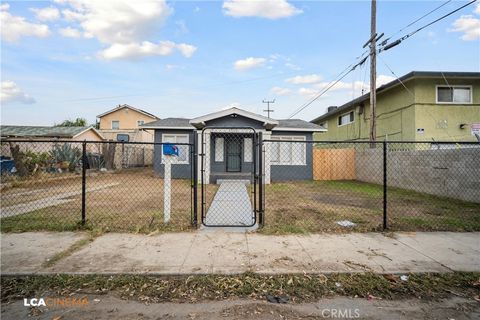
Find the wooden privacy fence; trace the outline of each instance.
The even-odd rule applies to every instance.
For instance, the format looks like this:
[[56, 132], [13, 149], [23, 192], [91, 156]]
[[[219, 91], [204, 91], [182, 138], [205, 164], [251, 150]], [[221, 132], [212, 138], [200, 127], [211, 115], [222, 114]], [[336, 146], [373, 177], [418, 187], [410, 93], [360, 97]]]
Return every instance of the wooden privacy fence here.
[[355, 150], [351, 148], [349, 149], [313, 149], [313, 176], [314, 180], [356, 180], [355, 163]]

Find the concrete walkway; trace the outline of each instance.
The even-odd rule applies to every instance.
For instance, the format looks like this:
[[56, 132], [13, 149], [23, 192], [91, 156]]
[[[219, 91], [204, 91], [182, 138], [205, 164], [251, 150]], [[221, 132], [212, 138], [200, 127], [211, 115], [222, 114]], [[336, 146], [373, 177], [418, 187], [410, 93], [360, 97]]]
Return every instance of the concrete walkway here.
[[254, 224], [253, 211], [245, 181], [225, 180], [221, 182], [221, 183], [207, 212], [205, 219], [206, 225], [211, 226], [250, 226]]
[[103, 235], [84, 247], [47, 268], [42, 266], [47, 260], [86, 236], [85, 234], [66, 232], [62, 233], [35, 233], [1, 234], [1, 274], [62, 273], [96, 273], [100, 274], [121, 273], [172, 274], [240, 273], [250, 271], [261, 273], [304, 273], [359, 272], [371, 271], [381, 273], [480, 271], [480, 233], [455, 233], [443, 232], [421, 233], [398, 233], [388, 236], [378, 233], [356, 233], [340, 235], [320, 234], [305, 236], [272, 236], [244, 233], [171, 233], [155, 235], [121, 234], [112, 233]]
[[[62, 204], [70, 202], [76, 200], [73, 197], [77, 196], [82, 194], [81, 188], [80, 190], [61, 193], [56, 195], [43, 198], [29, 202], [21, 203], [16, 205], [0, 208], [0, 218], [9, 217], [31, 212], [45, 208]], [[118, 185], [120, 183], [111, 183], [104, 185], [100, 186], [86, 189], [87, 193], [98, 191]], [[26, 192], [16, 193], [6, 196], [9, 197], [21, 197], [26, 194], [35, 193], [39, 193], [43, 191], [49, 189], [41, 189], [37, 192], [28, 191]]]

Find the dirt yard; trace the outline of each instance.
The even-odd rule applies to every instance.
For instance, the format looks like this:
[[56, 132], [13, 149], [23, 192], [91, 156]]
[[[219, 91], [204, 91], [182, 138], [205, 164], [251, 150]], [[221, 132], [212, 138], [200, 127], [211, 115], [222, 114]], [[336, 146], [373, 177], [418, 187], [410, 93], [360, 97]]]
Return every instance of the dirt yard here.
[[[269, 234], [324, 232], [372, 231], [381, 230], [383, 219], [383, 187], [378, 185], [353, 181], [308, 181], [298, 182], [275, 183], [266, 186], [265, 227], [260, 231]], [[104, 173], [100, 172], [89, 172], [87, 178], [86, 210], [87, 228], [98, 228], [104, 231], [126, 231], [139, 232], [191, 230], [192, 197], [190, 180], [172, 180], [172, 210], [170, 224], [163, 224], [163, 179], [156, 176], [151, 168], [143, 168]], [[45, 177], [19, 182], [3, 188], [1, 194], [1, 231], [6, 232], [15, 232], [40, 230], [64, 231], [81, 229], [81, 176], [77, 174], [63, 174], [51, 179]], [[393, 230], [416, 231], [480, 231], [480, 204], [471, 203], [394, 188], [388, 188], [388, 226]], [[218, 188], [215, 184], [205, 187], [207, 208]], [[355, 223], [355, 227], [343, 227], [336, 223], [345, 220]], [[200, 186], [198, 197], [200, 209]]]
[[[190, 228], [191, 203], [191, 188], [189, 180], [172, 180], [172, 203], [171, 222], [168, 227], [163, 224], [163, 180], [155, 175], [152, 169], [130, 169], [111, 173], [91, 172], [87, 177], [86, 211], [87, 227], [96, 228], [101, 228], [106, 231], [126, 231], [147, 232], [158, 229], [165, 229], [175, 231], [186, 230]], [[66, 179], [43, 180], [43, 184], [29, 181], [1, 191], [2, 206], [2, 231], [49, 230], [61, 231], [78, 229], [81, 218], [81, 176], [74, 176]]]
[[[383, 221], [383, 186], [355, 181], [308, 181], [291, 183], [276, 183], [266, 186], [266, 202], [265, 227], [262, 232], [271, 233], [342, 232], [351, 230], [358, 231], [370, 231], [381, 230]], [[388, 188], [388, 227], [393, 230], [412, 231], [476, 231], [480, 230], [480, 204], [445, 198], [430, 195], [396, 188]], [[350, 228], [340, 226], [336, 222], [346, 220], [356, 223], [354, 227]]]

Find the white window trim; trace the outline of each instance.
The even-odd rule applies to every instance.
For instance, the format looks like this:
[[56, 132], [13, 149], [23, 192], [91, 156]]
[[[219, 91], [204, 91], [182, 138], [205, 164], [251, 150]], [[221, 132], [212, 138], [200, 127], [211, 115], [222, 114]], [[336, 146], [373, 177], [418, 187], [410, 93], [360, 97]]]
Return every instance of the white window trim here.
[[[163, 143], [171, 143], [169, 142], [165, 142], [165, 136], [175, 136], [176, 138], [179, 137], [186, 137], [187, 139], [187, 143], [189, 143], [189, 135], [187, 134], [183, 134], [167, 133], [163, 133], [162, 136], [161, 155], [161, 163], [164, 164], [163, 147]], [[177, 159], [175, 162], [175, 164], [189, 164], [189, 157], [187, 154], [187, 157], [185, 161], [181, 161]], [[191, 146], [186, 146], [189, 147]]]
[[[303, 159], [305, 160], [301, 163], [283, 162], [279, 159], [279, 161], [277, 162], [270, 160], [270, 165], [294, 166], [305, 166], [306, 164], [306, 155], [307, 157], [306, 148], [306, 143], [302, 143], [303, 147], [302, 151], [303, 151], [304, 155]], [[281, 135], [283, 136], [272, 135], [271, 138], [273, 140], [281, 140], [296, 141], [292, 139], [296, 139], [300, 141], [306, 141], [306, 136], [291, 136]], [[272, 142], [272, 144], [276, 144], [275, 143], [279, 144], [282, 142]], [[287, 142], [290, 143], [294, 143], [292, 142]], [[270, 149], [272, 149], [271, 147], [270, 145]]]
[[[137, 126], [141, 126], [141, 125], [145, 124], [145, 121], [143, 120], [137, 120]], [[140, 123], [141, 122], [143, 123]]]
[[[356, 118], [354, 110], [341, 114], [336, 118], [337, 122], [337, 127], [340, 127], [351, 124], [355, 122]], [[338, 119], [347, 114], [351, 114], [349, 113], [353, 113], [353, 121], [351, 121], [347, 123], [339, 125], [338, 123]]]
[[[459, 105], [466, 104], [473, 104], [473, 86], [471, 85], [460, 85], [456, 84], [458, 85], [436, 85], [435, 90], [436, 100], [436, 104], [445, 104], [450, 105], [455, 104]], [[469, 88], [470, 90], [470, 102], [453, 102], [455, 101], [449, 102], [442, 102], [438, 101], [438, 89], [439, 87], [456, 88]]]
[[[111, 130], [120, 130], [120, 121], [118, 120], [111, 120]], [[114, 129], [113, 126], [113, 122], [118, 122], [118, 128]]]
[[[222, 137], [217, 137], [215, 138], [214, 149], [215, 147], [214, 154], [214, 161], [217, 162], [221, 163], [224, 162], [225, 144], [225, 139]], [[221, 142], [218, 141], [221, 140]], [[221, 153], [220, 151], [221, 148]]]

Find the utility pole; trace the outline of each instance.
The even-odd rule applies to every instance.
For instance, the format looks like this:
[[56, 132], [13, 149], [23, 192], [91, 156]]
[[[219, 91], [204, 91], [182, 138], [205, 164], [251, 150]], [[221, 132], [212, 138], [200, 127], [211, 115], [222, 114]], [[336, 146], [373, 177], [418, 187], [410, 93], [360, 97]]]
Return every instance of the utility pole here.
[[376, 0], [371, 0], [371, 27], [370, 50], [370, 140], [375, 142], [376, 138], [376, 42], [377, 38], [376, 29]]
[[266, 103], [267, 105], [267, 109], [265, 110], [264, 108], [263, 112], [267, 112], [267, 117], [270, 118], [270, 113], [275, 111], [271, 109], [270, 108], [270, 104], [271, 104], [275, 103], [275, 99], [271, 100], [271, 101], [263, 99], [262, 103]]

